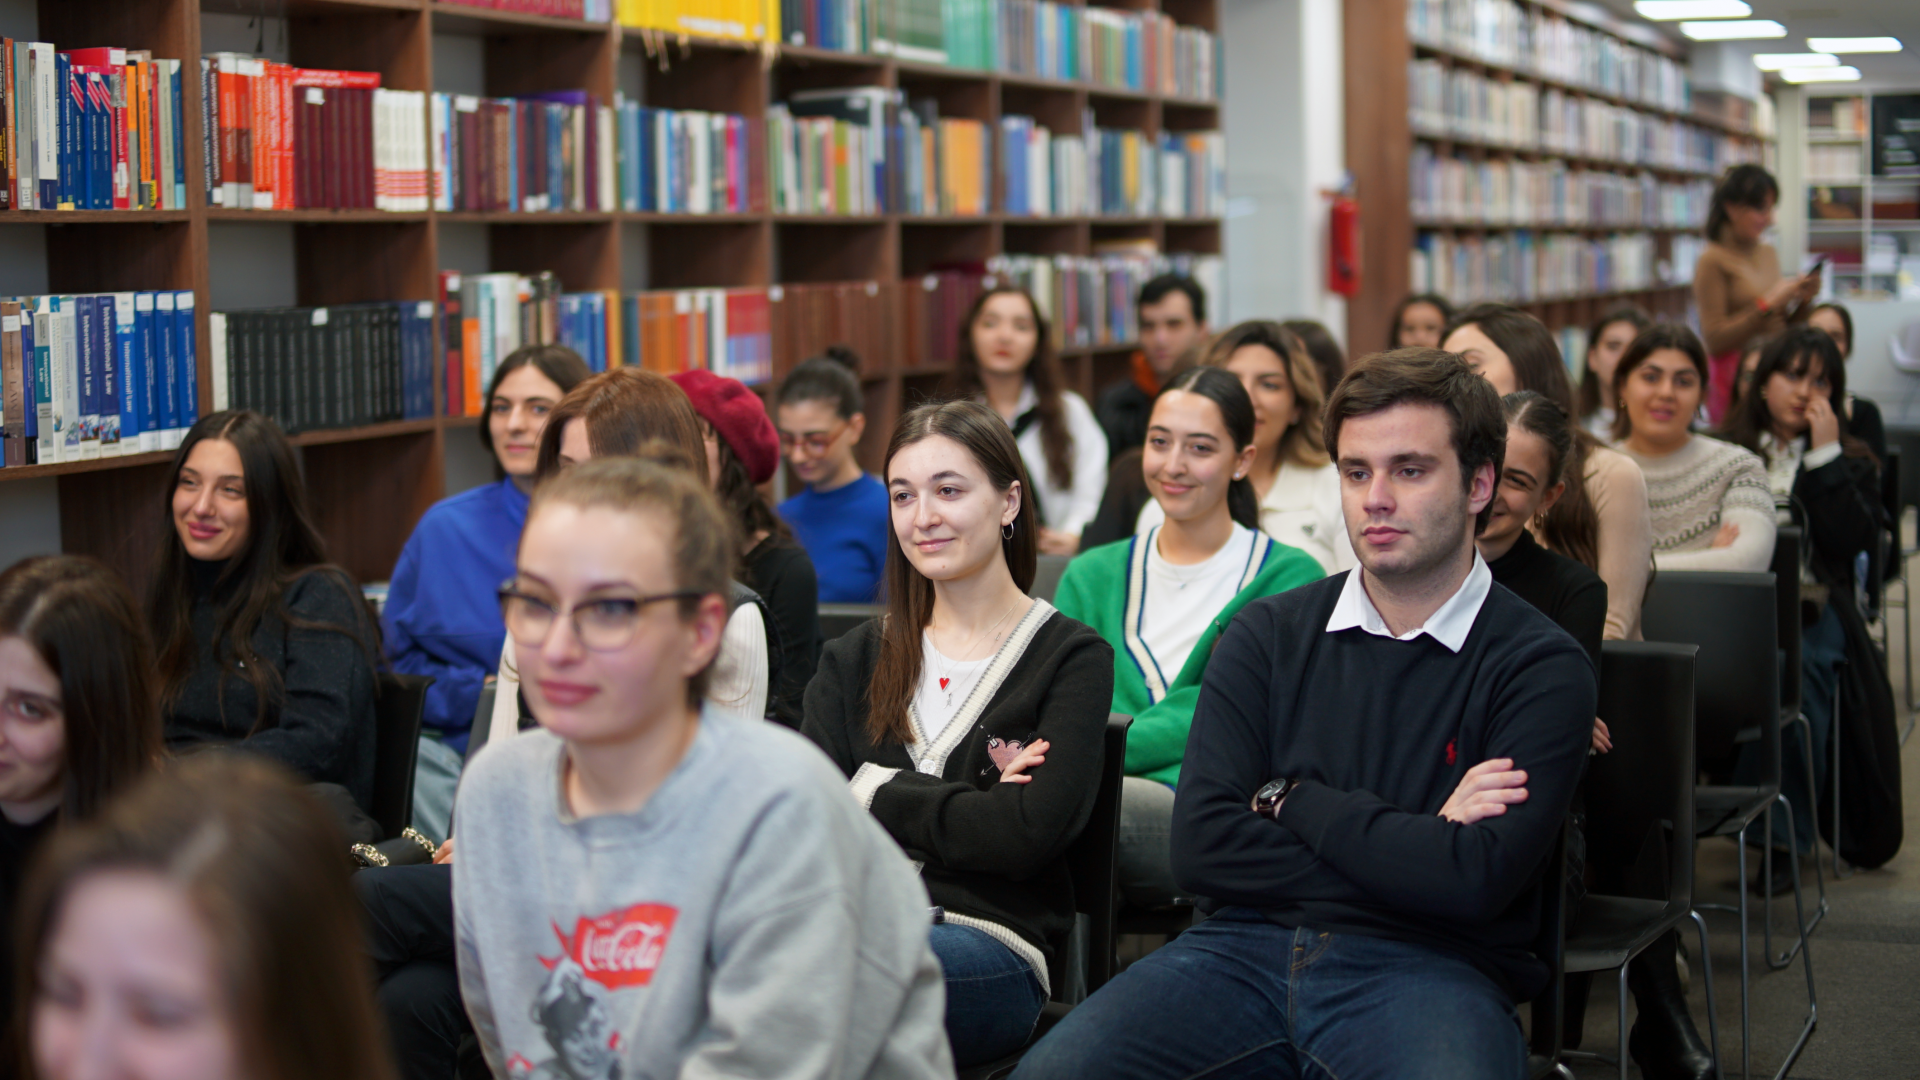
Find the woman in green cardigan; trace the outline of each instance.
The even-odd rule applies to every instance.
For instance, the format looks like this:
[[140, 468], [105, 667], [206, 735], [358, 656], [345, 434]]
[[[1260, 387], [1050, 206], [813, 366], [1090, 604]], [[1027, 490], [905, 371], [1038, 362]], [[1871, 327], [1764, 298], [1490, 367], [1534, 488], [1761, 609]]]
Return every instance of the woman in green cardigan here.
[[1061, 612], [1093, 628], [1113, 646], [1115, 659], [1113, 710], [1135, 717], [1128, 738], [1119, 858], [1122, 891], [1131, 907], [1164, 907], [1181, 896], [1171, 877], [1168, 831], [1181, 761], [1206, 662], [1220, 633], [1244, 604], [1323, 577], [1316, 559], [1258, 531], [1258, 502], [1247, 476], [1255, 457], [1253, 404], [1237, 378], [1222, 369], [1197, 366], [1174, 378], [1155, 398], [1143, 451], [1143, 471], [1149, 490], [1166, 515], [1163, 523], [1136, 536], [1088, 550], [1069, 563], [1053, 601]]

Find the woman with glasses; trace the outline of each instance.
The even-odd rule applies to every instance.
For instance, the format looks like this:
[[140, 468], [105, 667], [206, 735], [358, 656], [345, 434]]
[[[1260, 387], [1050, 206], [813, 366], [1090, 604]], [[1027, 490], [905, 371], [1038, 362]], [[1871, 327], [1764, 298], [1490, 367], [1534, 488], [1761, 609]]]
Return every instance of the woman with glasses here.
[[866, 428], [863, 393], [854, 370], [858, 362], [848, 350], [836, 347], [799, 365], [785, 380], [776, 399], [776, 421], [781, 451], [804, 489], [777, 507], [812, 560], [818, 579], [818, 601], [825, 603], [872, 603], [878, 598], [888, 539], [887, 497], [883, 485], [863, 469], [854, 454]]

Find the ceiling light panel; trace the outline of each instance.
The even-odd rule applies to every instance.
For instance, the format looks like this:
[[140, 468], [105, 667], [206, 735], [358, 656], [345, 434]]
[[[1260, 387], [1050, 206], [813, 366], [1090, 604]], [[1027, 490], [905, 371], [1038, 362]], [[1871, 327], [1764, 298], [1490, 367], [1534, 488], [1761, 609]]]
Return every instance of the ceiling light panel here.
[[1842, 54], [1849, 53], [1896, 53], [1902, 51], [1902, 44], [1897, 37], [1862, 37], [1858, 38], [1808, 38], [1808, 44], [1811, 49], [1818, 52]]
[[1753, 14], [1750, 5], [1743, 0], [1637, 0], [1633, 8], [1642, 17], [1656, 21], [1668, 21], [1694, 19], [1744, 18]]
[[1862, 77], [1859, 69], [1851, 66], [1832, 67], [1788, 68], [1777, 72], [1784, 81], [1791, 83], [1843, 82], [1859, 81]]
[[1705, 21], [1686, 21], [1679, 24], [1681, 33], [1692, 40], [1705, 41], [1730, 40], [1752, 40], [1782, 38], [1786, 36], [1786, 28], [1777, 21], [1760, 19]]
[[1763, 53], [1753, 56], [1754, 64], [1762, 71], [1777, 71], [1790, 68], [1804, 68], [1835, 67], [1841, 65], [1838, 57], [1831, 54], [1819, 53]]

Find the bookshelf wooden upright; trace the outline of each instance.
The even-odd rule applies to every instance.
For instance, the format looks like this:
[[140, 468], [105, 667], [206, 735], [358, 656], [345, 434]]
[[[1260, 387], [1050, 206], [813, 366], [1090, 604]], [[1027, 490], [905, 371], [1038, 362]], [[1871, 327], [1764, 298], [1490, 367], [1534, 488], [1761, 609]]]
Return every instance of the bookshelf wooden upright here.
[[[699, 216], [618, 212], [496, 213], [253, 211], [207, 207], [202, 195], [198, 80], [184, 84], [189, 210], [161, 212], [0, 212], [0, 225], [48, 223], [48, 285], [55, 292], [192, 288], [201, 343], [208, 340], [210, 222], [288, 223], [293, 226], [296, 302], [305, 305], [436, 298], [441, 224], [473, 222], [488, 229], [492, 271], [555, 272], [567, 290], [753, 286], [795, 282], [910, 279], [946, 262], [983, 260], [1001, 253], [1089, 255], [1100, 240], [1151, 239], [1163, 252], [1219, 253], [1219, 220], [1102, 217], [1030, 218], [1005, 215], [824, 217], [762, 213]], [[481, 37], [488, 96], [581, 88], [610, 103], [625, 59], [643, 64], [645, 104], [765, 116], [767, 106], [802, 88], [878, 85], [937, 99], [942, 114], [996, 123], [1002, 114], [1032, 115], [1056, 133], [1079, 133], [1088, 109], [1097, 125], [1146, 131], [1218, 129], [1219, 103], [808, 48], [765, 48], [705, 39], [665, 38], [609, 25], [476, 8], [433, 0], [280, 0], [267, 13], [286, 15], [288, 60], [298, 66], [378, 71], [391, 89], [434, 91], [434, 35]], [[445, 440], [472, 438], [475, 420], [443, 417], [297, 435], [315, 512], [333, 558], [364, 582], [387, 578], [418, 517], [445, 493]], [[161, 528], [167, 453], [0, 470], [0, 482], [57, 477], [63, 550], [103, 557], [139, 587]], [[202, 54], [201, 12], [256, 14], [254, 0], [38, 0], [38, 37], [63, 49], [112, 44], [191, 61]], [[903, 372], [898, 357], [866, 357], [869, 426], [862, 456], [877, 458], [903, 402], [933, 391], [945, 369], [924, 365]], [[1066, 351], [1068, 381], [1086, 395], [1124, 375], [1129, 344]], [[1111, 7], [1164, 11], [1180, 23], [1218, 32], [1218, 0], [1120, 0]], [[645, 245], [643, 279], [623, 267], [623, 248]], [[211, 408], [208, 349], [199, 353], [202, 413]]]

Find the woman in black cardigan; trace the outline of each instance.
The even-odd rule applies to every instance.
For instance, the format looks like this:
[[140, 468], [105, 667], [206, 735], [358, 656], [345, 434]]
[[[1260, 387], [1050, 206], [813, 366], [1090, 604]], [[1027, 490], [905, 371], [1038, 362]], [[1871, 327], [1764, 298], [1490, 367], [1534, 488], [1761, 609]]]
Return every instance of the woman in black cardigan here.
[[[1836, 688], [1843, 692], [1843, 759], [1857, 769], [1886, 769], [1885, 775], [1843, 780], [1849, 799], [1892, 799], [1876, 811], [1848, 816], [1842, 833], [1859, 846], [1843, 854], [1859, 865], [1879, 865], [1897, 849], [1900, 839], [1896, 745], [1888, 745], [1892, 727], [1892, 693], [1879, 652], [1872, 646], [1855, 596], [1858, 589], [1874, 595], [1878, 582], [1871, 580], [1886, 525], [1879, 498], [1878, 461], [1872, 450], [1852, 433], [1846, 412], [1845, 361], [1826, 331], [1805, 327], [1787, 331], [1767, 345], [1755, 374], [1754, 390], [1728, 418], [1719, 436], [1758, 453], [1766, 463], [1782, 519], [1803, 525], [1802, 607], [1817, 607], [1819, 613], [1802, 634], [1802, 711], [1810, 723], [1815, 791], [1807, 791], [1807, 747], [1799, 737], [1782, 739], [1782, 788], [1793, 809], [1794, 839], [1801, 855], [1814, 848], [1814, 808], [1830, 799], [1827, 745], [1836, 719], [1833, 708]], [[1778, 893], [1791, 885], [1792, 860], [1775, 859], [1774, 880], [1760, 884]], [[1758, 776], [1756, 753], [1745, 753], [1735, 775], [1749, 779]], [[1788, 835], [1782, 815], [1774, 815], [1772, 843], [1785, 850]]]
[[1051, 990], [1048, 967], [1072, 924], [1075, 906], [1063, 854], [1087, 822], [1096, 793], [1114, 672], [1111, 647], [1095, 632], [1027, 594], [1035, 572], [1037, 523], [1024, 498], [1029, 488], [1018, 450], [1004, 422], [982, 404], [960, 401], [923, 405], [902, 417], [889, 444], [884, 472], [895, 539], [887, 564], [888, 614], [827, 645], [818, 672], [806, 690], [804, 731], [842, 767], [854, 793], [921, 868], [935, 910], [931, 941], [947, 975], [947, 1030], [960, 1067], [1001, 1057], [1025, 1043]]

